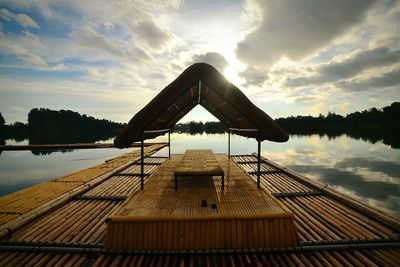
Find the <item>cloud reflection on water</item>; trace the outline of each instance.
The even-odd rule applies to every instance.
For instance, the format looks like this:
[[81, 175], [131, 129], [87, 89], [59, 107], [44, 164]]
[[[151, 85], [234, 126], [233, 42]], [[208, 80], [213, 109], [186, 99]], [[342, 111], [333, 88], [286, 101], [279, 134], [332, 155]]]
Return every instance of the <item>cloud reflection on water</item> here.
[[[380, 142], [373, 143], [354, 139], [345, 135], [332, 138], [317, 135], [307, 136], [291, 136], [287, 143], [262, 142], [262, 155], [281, 165], [292, 169], [320, 182], [373, 206], [382, 209], [395, 216], [400, 217], [400, 151]], [[55, 178], [102, 162], [106, 159], [128, 152], [115, 149], [77, 150], [67, 153], [54, 153], [50, 155], [33, 156], [30, 152], [16, 152], [6, 151], [0, 155], [0, 195], [21, 189], [26, 186], [30, 186], [32, 181], [43, 181]], [[214, 134], [192, 135], [172, 133], [171, 137], [173, 154], [182, 153], [189, 148], [211, 148], [216, 153], [227, 153], [227, 136], [223, 134]], [[231, 154], [250, 154], [257, 151], [257, 144], [255, 140], [232, 135], [231, 140]], [[169, 152], [164, 148], [158, 155], [165, 155]], [[166, 136], [161, 136], [157, 141], [166, 141]]]
[[309, 137], [292, 136], [288, 143], [282, 146], [272, 145], [270, 149], [263, 151], [264, 156], [285, 166], [342, 192], [358, 199], [368, 204], [384, 210], [389, 213], [397, 217], [400, 217], [400, 165], [399, 161], [400, 151], [389, 147], [381, 143], [372, 144], [361, 140], [356, 140], [343, 135], [334, 139], [314, 135]]

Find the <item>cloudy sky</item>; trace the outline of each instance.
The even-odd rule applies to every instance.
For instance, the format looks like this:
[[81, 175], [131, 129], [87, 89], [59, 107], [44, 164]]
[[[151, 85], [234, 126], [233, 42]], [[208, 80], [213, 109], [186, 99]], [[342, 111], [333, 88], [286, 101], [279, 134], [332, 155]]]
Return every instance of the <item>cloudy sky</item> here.
[[[274, 118], [296, 115], [312, 115], [325, 114], [330, 111], [343, 114], [374, 107], [382, 107], [400, 99], [400, 1], [344, 0], [210, 0], [203, 1], [165, 0], [112, 0], [1, 0], [0, 5], [0, 110], [7, 122], [26, 121], [29, 110], [36, 107], [44, 107], [52, 109], [69, 109], [97, 117], [122, 122], [126, 122], [161, 90], [172, 81], [193, 62], [206, 62], [213, 65], [244, 92], [254, 103]], [[187, 119], [207, 120], [211, 118], [198, 107]]]

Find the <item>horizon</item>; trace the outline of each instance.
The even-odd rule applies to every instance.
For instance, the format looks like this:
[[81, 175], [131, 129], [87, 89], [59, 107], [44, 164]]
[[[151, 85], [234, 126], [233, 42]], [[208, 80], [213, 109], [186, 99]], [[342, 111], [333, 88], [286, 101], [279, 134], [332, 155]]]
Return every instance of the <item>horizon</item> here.
[[[307, 0], [293, 2], [289, 1], [248, 0], [188, 1], [173, 0], [158, 2], [138, 1], [132, 3], [118, 2], [64, 1], [53, 2], [14, 0], [5, 0], [0, 5], [0, 111], [8, 124], [18, 121], [25, 123], [30, 109], [43, 106], [53, 110], [70, 110], [97, 118], [125, 123], [186, 68], [195, 62], [203, 62], [211, 64], [240, 89], [258, 107], [274, 119], [292, 116], [316, 116], [333, 112], [342, 116], [354, 112], [387, 106], [400, 99], [400, 12], [400, 2], [364, 0], [311, 2]], [[197, 107], [179, 121], [219, 121], [204, 109]]]
[[[200, 105], [198, 105], [190, 111], [180, 120], [176, 124], [182, 123], [195, 122], [200, 122], [204, 123], [211, 122], [221, 122], [219, 120], [203, 107]], [[367, 111], [373, 108], [375, 108], [378, 110], [383, 110], [381, 109], [388, 106], [383, 106], [385, 107], [379, 108], [375, 107], [371, 107], [365, 110], [359, 110], [344, 114], [335, 113], [334, 111], [330, 111], [326, 114], [321, 114], [321, 112], [318, 116], [306, 115], [293, 114], [286, 117], [271, 118], [275, 120], [278, 119], [284, 119], [288, 118], [292, 116], [294, 117], [301, 116], [308, 116], [317, 117], [320, 115], [323, 115], [325, 118], [329, 113], [333, 113], [345, 117], [352, 113], [359, 112]], [[26, 124], [28, 123], [28, 113], [25, 121], [6, 122], [8, 121], [4, 117], [6, 125], [10, 125], [14, 123], [19, 122]], [[105, 119], [103, 118], [95, 117], [90, 114], [78, 113], [81, 115], [85, 115], [96, 119], [99, 120]], [[130, 121], [124, 122], [120, 122], [111, 120], [111, 122], [119, 123], [122, 124], [127, 123]], [[41, 107], [36, 109], [48, 109], [48, 108]], [[70, 110], [64, 110], [67, 111], [76, 112], [78, 111]], [[400, 103], [395, 101], [389, 105], [396, 103]], [[60, 110], [55, 110], [49, 109], [53, 111], [62, 111]], [[198, 113], [195, 112], [201, 109]], [[203, 113], [203, 116], [199, 115]], [[198, 119], [202, 117], [204, 119]]]

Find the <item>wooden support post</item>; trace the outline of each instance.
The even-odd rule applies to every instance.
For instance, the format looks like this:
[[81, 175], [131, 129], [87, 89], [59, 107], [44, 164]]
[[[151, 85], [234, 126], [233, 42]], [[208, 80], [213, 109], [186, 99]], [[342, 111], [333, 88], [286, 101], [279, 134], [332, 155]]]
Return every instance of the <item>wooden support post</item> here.
[[260, 156], [261, 152], [261, 141], [257, 140], [258, 144], [258, 152], [257, 169], [257, 187], [260, 188], [260, 168], [261, 154]]
[[171, 152], [170, 137], [170, 131], [168, 131], [168, 143], [169, 151], [168, 158], [171, 159]]
[[230, 153], [230, 129], [228, 129], [228, 159], [230, 159], [231, 158]]
[[141, 136], [141, 190], [144, 190], [144, 131], [142, 131]]

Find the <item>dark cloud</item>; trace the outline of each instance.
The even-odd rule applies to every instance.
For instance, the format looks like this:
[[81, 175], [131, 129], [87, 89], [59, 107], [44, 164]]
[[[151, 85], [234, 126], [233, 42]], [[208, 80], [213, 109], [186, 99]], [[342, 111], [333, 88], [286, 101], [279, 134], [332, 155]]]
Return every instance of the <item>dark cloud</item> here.
[[261, 68], [261, 69], [254, 67], [247, 67], [245, 70], [240, 73], [240, 75], [246, 78], [246, 83], [247, 85], [262, 86], [265, 81], [269, 79], [269, 77], [268, 73], [265, 69]]
[[367, 69], [375, 67], [388, 65], [399, 62], [400, 58], [400, 50], [391, 50], [386, 47], [382, 47], [373, 49], [361, 51], [350, 58], [341, 62], [337, 62], [329, 63], [321, 68], [319, 72], [323, 79], [329, 81], [333, 81], [346, 78], [351, 77], [358, 74]]
[[395, 86], [400, 84], [400, 69], [398, 68], [391, 71], [387, 72], [375, 77], [367, 78], [369, 79], [357, 80], [343, 81], [335, 83], [335, 86], [346, 90], [353, 91], [361, 91], [371, 89], [375, 89]]
[[298, 86], [303, 86], [313, 84], [317, 84], [329, 82], [333, 82], [355, 76], [368, 69], [382, 66], [391, 65], [400, 61], [400, 50], [391, 50], [386, 47], [378, 47], [380, 48], [369, 49], [360, 51], [354, 54], [350, 57], [341, 61], [334, 61], [327, 64], [321, 65], [314, 70], [318, 73], [316, 75], [307, 77], [300, 77], [292, 79], [287, 79], [286, 85], [295, 87]]
[[194, 55], [192, 59], [194, 64], [195, 63], [202, 62], [210, 64], [220, 71], [223, 72], [228, 65], [228, 63], [224, 56], [223, 57], [220, 53], [214, 52], [209, 52], [205, 54], [202, 54]]
[[287, 56], [291, 58], [300, 58], [313, 52], [328, 44], [336, 37], [342, 34], [353, 25], [363, 19], [365, 12], [374, 1], [370, 0], [355, 0], [351, 1], [343, 0], [333, 1], [327, 0], [323, 1], [303, 0], [283, 0], [279, 1], [261, 0], [255, 1], [261, 12], [262, 19], [258, 28], [247, 35], [243, 41], [238, 44], [237, 51], [238, 58], [249, 64], [268, 64], [283, 56]]
[[342, 35], [354, 25], [362, 20], [366, 11], [374, 1], [372, 0], [355, 0], [351, 1], [345, 0], [332, 1], [328, 0], [321, 1], [305, 0], [283, 0], [279, 1], [265, 0], [254, 0], [255, 3], [259, 10], [261, 18], [259, 26], [253, 31], [248, 34], [242, 41], [238, 43], [236, 51], [238, 58], [245, 63], [252, 66], [259, 65], [267, 68], [282, 57], [287, 57], [293, 59], [300, 59], [317, 51], [328, 44], [337, 37]]
[[318, 99], [314, 96], [307, 96], [306, 95], [297, 97], [294, 98], [295, 102], [303, 103], [316, 101]]

